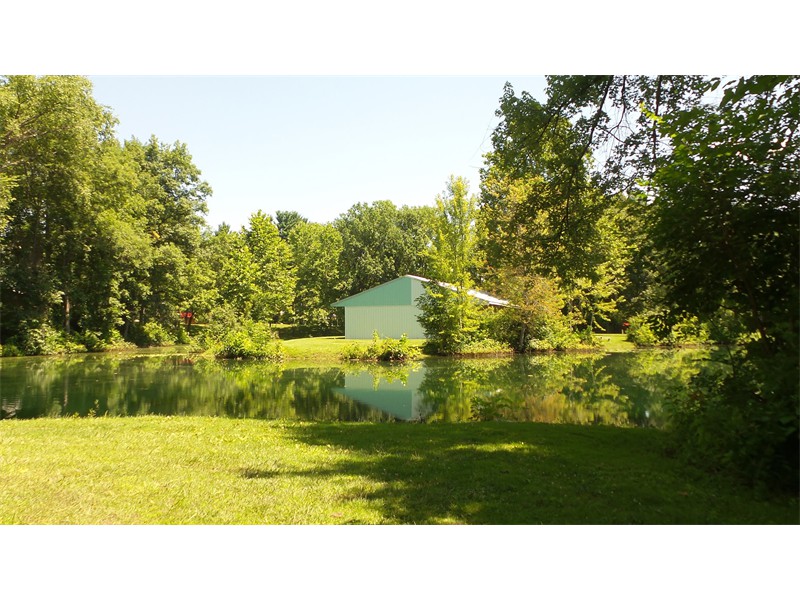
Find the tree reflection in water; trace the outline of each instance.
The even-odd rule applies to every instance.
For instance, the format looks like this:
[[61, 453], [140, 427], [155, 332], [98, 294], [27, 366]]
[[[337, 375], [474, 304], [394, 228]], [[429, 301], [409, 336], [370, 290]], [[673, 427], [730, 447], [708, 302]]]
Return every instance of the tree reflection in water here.
[[412, 420], [435, 422], [502, 420], [660, 427], [664, 424], [662, 407], [667, 397], [684, 392], [689, 377], [696, 372], [702, 353], [673, 351], [620, 354], [556, 354], [497, 359], [431, 359], [410, 365], [390, 366], [338, 363], [303, 368], [252, 361], [223, 361], [178, 354], [96, 355], [62, 358], [1, 359], [1, 418], [29, 418], [47, 416], [195, 415], [263, 419], [297, 419], [319, 421], [375, 421]]

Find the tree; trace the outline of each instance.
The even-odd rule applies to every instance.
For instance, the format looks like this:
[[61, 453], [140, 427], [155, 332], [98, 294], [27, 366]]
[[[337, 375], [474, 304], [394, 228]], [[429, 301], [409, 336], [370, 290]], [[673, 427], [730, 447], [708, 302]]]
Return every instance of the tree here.
[[308, 223], [308, 219], [307, 219], [295, 211], [282, 211], [278, 210], [276, 213], [276, 218], [275, 222], [279, 232], [281, 239], [287, 241], [291, 232], [294, 227], [301, 223]]
[[134, 138], [125, 142], [124, 148], [139, 166], [140, 189], [139, 194], [145, 199], [147, 226], [156, 246], [174, 244], [187, 256], [191, 256], [196, 250], [200, 242], [200, 229], [205, 223], [204, 216], [207, 211], [206, 199], [211, 195], [212, 191], [208, 183], [200, 179], [202, 173], [194, 163], [186, 145], [182, 143], [167, 144], [160, 142], [156, 136], [152, 136], [145, 145]]
[[431, 245], [427, 253], [430, 263], [431, 272], [435, 280], [425, 285], [426, 293], [417, 301], [421, 311], [419, 318], [431, 346], [439, 353], [450, 354], [457, 353], [467, 344], [478, 339], [482, 320], [482, 308], [469, 293], [474, 284], [475, 274], [482, 263], [479, 242], [477, 198], [469, 195], [469, 184], [464, 178], [451, 176], [444, 193], [437, 196]]
[[48, 77], [15, 76], [0, 79], [0, 198], [0, 204], [4, 205], [0, 266], [5, 282], [2, 291], [4, 322], [12, 335], [19, 326], [49, 325], [59, 311], [58, 322], [69, 332], [74, 322], [75, 293], [81, 278], [80, 266], [85, 263], [100, 206], [97, 197], [92, 195], [92, 172], [101, 150], [101, 142], [112, 134], [113, 119], [109, 112], [93, 101], [90, 81], [80, 77]]
[[245, 231], [232, 231], [228, 225], [222, 223], [204, 244], [205, 267], [215, 276], [213, 287], [218, 292], [212, 307], [213, 312], [231, 312], [240, 319], [251, 317], [258, 292], [257, 282], [259, 269], [245, 238]]
[[333, 324], [335, 313], [330, 304], [341, 298], [343, 291], [339, 271], [339, 260], [342, 250], [342, 237], [334, 225], [302, 222], [292, 228], [289, 234], [288, 241], [291, 248], [297, 279], [296, 292], [293, 308], [297, 323], [306, 326], [324, 328], [330, 328]]
[[250, 216], [249, 229], [245, 233], [245, 239], [255, 264], [258, 268], [256, 279], [257, 291], [252, 309], [253, 319], [271, 322], [285, 321], [289, 318], [294, 298], [296, 279], [290, 248], [287, 242], [281, 239], [277, 227], [270, 216], [259, 211]]
[[519, 99], [507, 85], [498, 114], [502, 120], [493, 135], [493, 151], [486, 155], [487, 166], [482, 171], [481, 214], [487, 230], [492, 232], [485, 241], [488, 262], [493, 268], [517, 270], [523, 279], [535, 276], [557, 281], [566, 304], [563, 309], [574, 316], [574, 325], [590, 335], [591, 331], [610, 319], [623, 286], [623, 276], [631, 258], [627, 232], [620, 224], [638, 200], [626, 194], [607, 195], [591, 176], [592, 165], [580, 128], [561, 115], [524, 93]]
[[357, 203], [335, 220], [334, 225], [342, 237], [342, 251], [340, 256], [339, 271], [345, 285], [344, 294], [352, 295], [406, 274], [426, 275], [425, 250], [429, 232], [428, 220], [431, 214], [431, 207], [403, 207], [399, 209], [389, 200], [381, 200], [371, 204]]
[[679, 309], [709, 319], [723, 306], [745, 317], [750, 330], [759, 334], [764, 352], [771, 354], [788, 346], [797, 349], [798, 313], [798, 259], [800, 196], [800, 77], [744, 77], [728, 88], [719, 106], [702, 106], [662, 119], [661, 127], [670, 134], [675, 149], [667, 163], [656, 174], [657, 201], [653, 204], [651, 234], [663, 267], [661, 273], [668, 301]]
[[572, 334], [568, 317], [561, 311], [566, 303], [556, 279], [528, 273], [519, 267], [504, 266], [490, 271], [491, 284], [503, 298], [509, 301], [509, 306], [493, 315], [488, 325], [493, 338], [506, 343], [517, 351], [524, 352], [531, 350], [561, 350], [578, 345], [577, 335]]
[[579, 159], [593, 158], [594, 179], [608, 195], [644, 189], [655, 171], [670, 154], [669, 138], [661, 128], [660, 117], [681, 112], [697, 105], [709, 89], [710, 81], [702, 76], [660, 76], [603, 75], [599, 76], [549, 76], [544, 119], [539, 120], [524, 143], [530, 144], [532, 139], [540, 139], [544, 136], [560, 136], [565, 130], [557, 124], [565, 119], [571, 122], [570, 141]]
[[0, 78], [0, 269], [5, 284], [2, 289], [3, 337], [19, 336], [22, 343], [29, 332], [55, 327], [69, 337], [72, 333], [112, 341], [122, 333], [138, 338], [149, 320], [157, 327], [176, 325], [176, 313], [194, 292], [188, 278], [199, 242], [206, 197], [211, 193], [183, 144], [165, 145], [153, 137], [147, 145], [132, 139], [122, 147], [113, 134], [115, 120], [110, 112], [93, 100], [91, 83], [83, 77], [20, 77]]

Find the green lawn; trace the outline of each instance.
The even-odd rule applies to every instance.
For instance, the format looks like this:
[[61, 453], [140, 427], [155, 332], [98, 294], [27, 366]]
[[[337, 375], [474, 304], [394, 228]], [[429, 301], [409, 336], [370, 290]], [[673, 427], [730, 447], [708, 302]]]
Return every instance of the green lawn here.
[[797, 498], [761, 499], [664, 456], [660, 450], [664, 433], [654, 430], [524, 423], [409, 424], [326, 424], [183, 417], [0, 420], [0, 523], [274, 524], [415, 523], [505, 524], [706, 523], [799, 523]]
[[[371, 344], [373, 340], [349, 340], [341, 336], [297, 338], [281, 341], [286, 353], [286, 359], [293, 361], [301, 360], [318, 361], [338, 360], [343, 349], [354, 343], [365, 347]], [[411, 345], [422, 347], [426, 340], [410, 340]]]
[[636, 346], [631, 342], [627, 341], [627, 335], [622, 333], [618, 334], [611, 334], [606, 333], [602, 334], [595, 334], [594, 337], [595, 341], [599, 344], [600, 349], [606, 352], [630, 352], [635, 350]]
[[[348, 340], [341, 336], [327, 336], [321, 337], [295, 338], [281, 341], [286, 352], [286, 359], [292, 361], [321, 361], [338, 360], [343, 349], [354, 342], [365, 347], [370, 344], [372, 340]], [[633, 343], [626, 341], [626, 334], [596, 334], [595, 339], [600, 350], [607, 352], [629, 352], [637, 349]], [[410, 340], [411, 344], [421, 348], [426, 340]]]

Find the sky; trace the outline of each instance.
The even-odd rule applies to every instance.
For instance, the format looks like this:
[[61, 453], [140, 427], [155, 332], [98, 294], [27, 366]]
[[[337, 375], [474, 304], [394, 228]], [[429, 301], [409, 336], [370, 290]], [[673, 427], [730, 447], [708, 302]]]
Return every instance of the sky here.
[[477, 195], [484, 154], [492, 149], [491, 133], [499, 121], [495, 114], [507, 80], [518, 94], [524, 90], [544, 100], [544, 77], [486, 77], [196, 76], [93, 76], [94, 98], [109, 108], [119, 121], [116, 130], [119, 139], [137, 138], [145, 142], [153, 134], [163, 143], [183, 142], [214, 193], [208, 201], [207, 221], [213, 228], [224, 222], [236, 228], [246, 225], [251, 214], [259, 210], [274, 215], [276, 211], [295, 210], [313, 222], [330, 222], [358, 202], [390, 200], [397, 205], [432, 205], [437, 194], [442, 193], [450, 175], [466, 177]]

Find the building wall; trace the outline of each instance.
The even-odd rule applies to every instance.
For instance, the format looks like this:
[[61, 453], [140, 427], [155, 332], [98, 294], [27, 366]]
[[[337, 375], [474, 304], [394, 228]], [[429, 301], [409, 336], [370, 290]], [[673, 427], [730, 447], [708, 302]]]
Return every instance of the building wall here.
[[424, 339], [425, 335], [423, 329], [416, 319], [420, 312], [416, 306], [407, 305], [403, 306], [345, 306], [345, 339], [371, 339], [375, 329], [381, 337], [399, 338], [404, 334], [410, 339]]

